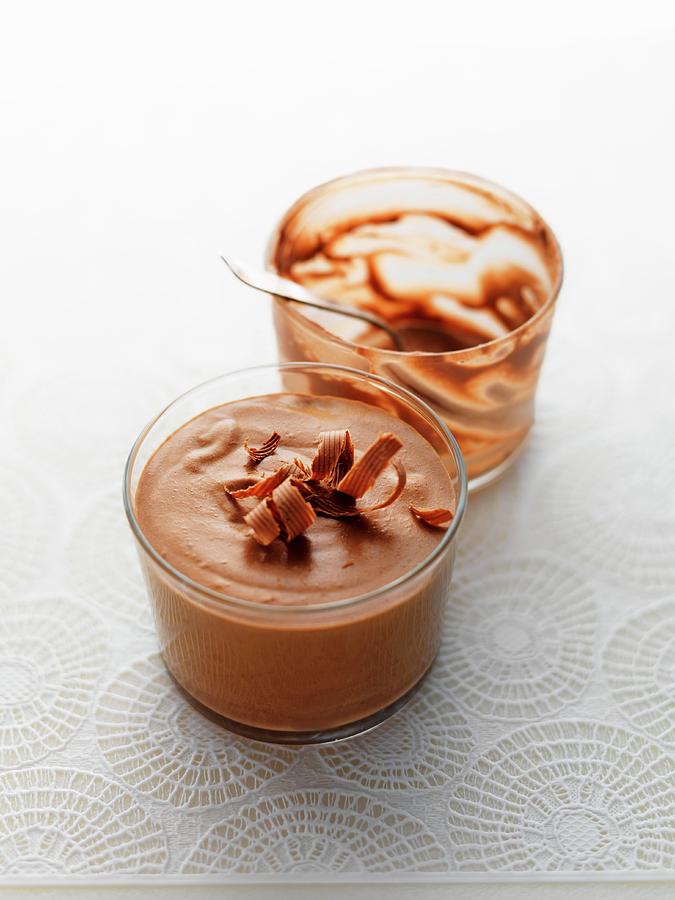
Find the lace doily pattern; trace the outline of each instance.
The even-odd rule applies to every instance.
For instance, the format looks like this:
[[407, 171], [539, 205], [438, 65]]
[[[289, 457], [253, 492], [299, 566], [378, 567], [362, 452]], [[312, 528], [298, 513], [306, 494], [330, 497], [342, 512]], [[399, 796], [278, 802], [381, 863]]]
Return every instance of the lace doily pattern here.
[[0, 496], [2, 500], [2, 514], [0, 520], [0, 598], [12, 596], [29, 586], [45, 568], [45, 557], [51, 545], [49, 538], [54, 523], [56, 504], [48, 483], [37, 473], [12, 459], [2, 458], [0, 462]]
[[133, 540], [123, 508], [120, 489], [98, 495], [85, 511], [71, 538], [67, 551], [70, 581], [77, 593], [109, 615], [113, 615], [135, 626], [151, 629], [153, 624], [151, 611]]
[[88, 715], [106, 656], [107, 644], [101, 622], [91, 611], [65, 597], [52, 596], [19, 601], [0, 601], [0, 768], [10, 768], [42, 759], [49, 753], [64, 746], [80, 728]]
[[450, 838], [456, 846], [455, 857], [459, 870], [576, 871], [674, 868], [675, 860], [675, 786], [672, 779], [672, 763], [655, 743], [629, 731], [592, 721], [578, 720], [529, 725], [501, 740], [474, 764], [458, 785], [449, 803]]
[[[675, 590], [675, 505], [671, 502], [675, 491], [675, 459], [670, 451], [673, 443], [672, 435], [653, 435], [653, 441], [631, 443], [623, 439], [610, 442], [600, 450], [596, 439], [580, 441], [558, 454], [536, 490], [532, 492], [532, 515], [537, 533], [544, 535], [547, 544], [555, 547], [569, 559], [586, 566], [596, 574], [600, 572], [614, 583], [645, 594], [661, 594]], [[649, 451], [661, 447], [661, 453]]]
[[471, 731], [464, 717], [450, 699], [426, 684], [418, 695], [403, 711], [375, 730], [341, 744], [327, 745], [319, 751], [323, 761], [336, 776], [359, 783], [362, 787], [373, 790], [410, 791], [440, 787], [457, 775], [466, 762], [474, 746]]
[[519, 505], [517, 501], [521, 484], [517, 465], [507, 472], [497, 484], [472, 496], [460, 528], [457, 551], [456, 575], [472, 572], [486, 560], [508, 548], [516, 533], [519, 514]]
[[[535, 421], [541, 417], [543, 429], [550, 433], [551, 427], [562, 425], [554, 430], [558, 436], [562, 436], [565, 422], [581, 413], [587, 421], [617, 405], [617, 399], [623, 396], [628, 378], [623, 368], [601, 364], [601, 354], [605, 348], [599, 348], [596, 341], [578, 328], [573, 321], [568, 321], [566, 327], [558, 313], [544, 360], [537, 389]], [[570, 360], [588, 360], [588, 365], [572, 365]], [[581, 411], [578, 397], [584, 397]]]
[[160, 825], [152, 820], [136, 803], [129, 793], [102, 776], [84, 771], [59, 768], [35, 768], [6, 773], [0, 776], [0, 874], [5, 876], [38, 875], [75, 875], [109, 873], [159, 873], [163, 871], [168, 857], [165, 837]]
[[257, 804], [245, 806], [235, 815], [212, 827], [202, 838], [181, 867], [184, 873], [329, 873], [346, 872], [441, 871], [447, 868], [444, 851], [433, 835], [418, 819], [363, 796], [329, 791], [302, 791], [264, 799]]
[[522, 558], [505, 556], [492, 559], [466, 579], [459, 579], [452, 588], [447, 609], [440, 658], [433, 672], [433, 683], [472, 713], [486, 718], [513, 721], [537, 719], [559, 711], [582, 694], [593, 672], [597, 614], [592, 588], [574, 572], [551, 559], [534, 555]]
[[657, 603], [631, 617], [616, 629], [604, 653], [603, 669], [615, 701], [622, 714], [638, 729], [670, 746], [675, 748], [675, 599]]
[[198, 712], [177, 690], [166, 670], [160, 656], [156, 654], [135, 664], [118, 675], [101, 698], [96, 714], [96, 723], [99, 746], [112, 771], [123, 781], [140, 792], [178, 808], [211, 807], [251, 793], [271, 779], [283, 773], [296, 761], [297, 752], [283, 747], [273, 747], [237, 738]]

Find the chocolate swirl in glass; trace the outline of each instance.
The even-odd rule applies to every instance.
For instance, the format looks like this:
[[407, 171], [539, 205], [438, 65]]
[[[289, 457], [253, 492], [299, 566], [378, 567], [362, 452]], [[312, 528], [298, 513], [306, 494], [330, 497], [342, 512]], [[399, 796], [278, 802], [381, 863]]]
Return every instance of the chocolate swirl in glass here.
[[356, 320], [275, 300], [274, 313], [280, 359], [340, 363], [380, 374], [418, 394], [440, 414], [457, 437], [465, 457], [472, 488], [489, 483], [506, 469], [525, 440], [534, 418], [534, 395], [562, 276], [562, 256], [552, 231], [529, 205], [509, 191], [473, 176], [437, 169], [394, 169], [364, 171], [317, 187], [299, 199], [284, 216], [271, 240], [267, 262], [272, 268], [326, 298], [375, 312], [402, 332], [408, 352], [394, 351], [385, 332]]

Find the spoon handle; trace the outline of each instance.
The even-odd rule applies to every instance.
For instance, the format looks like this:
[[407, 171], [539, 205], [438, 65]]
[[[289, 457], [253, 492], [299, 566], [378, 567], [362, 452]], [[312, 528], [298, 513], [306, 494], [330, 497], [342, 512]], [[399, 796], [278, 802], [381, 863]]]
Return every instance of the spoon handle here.
[[333, 301], [318, 297], [307, 290], [300, 284], [269, 271], [255, 269], [231, 257], [220, 256], [221, 258], [236, 277], [248, 286], [260, 291], [274, 295], [282, 299], [296, 302], [363, 321], [381, 329], [387, 333], [395, 348], [400, 351], [404, 349], [399, 334], [377, 315], [370, 312], [339, 304]]

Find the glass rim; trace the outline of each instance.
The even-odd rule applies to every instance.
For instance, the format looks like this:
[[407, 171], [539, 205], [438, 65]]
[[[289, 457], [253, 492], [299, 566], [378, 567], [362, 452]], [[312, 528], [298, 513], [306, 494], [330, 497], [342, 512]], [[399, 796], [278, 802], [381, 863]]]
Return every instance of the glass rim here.
[[[398, 588], [424, 571], [450, 546], [462, 520], [468, 500], [468, 482], [465, 462], [457, 440], [447, 426], [431, 407], [413, 393], [380, 376], [342, 365], [316, 362], [289, 362], [264, 364], [240, 368], [206, 380], [182, 393], [167, 405], [145, 425], [134, 442], [125, 464], [123, 478], [123, 501], [125, 513], [134, 537], [144, 552], [173, 579], [199, 595], [199, 600], [220, 610], [231, 606], [264, 616], [319, 614], [365, 603]], [[201, 584], [183, 573], [162, 557], [145, 536], [136, 517], [131, 496], [131, 479], [138, 454], [145, 440], [163, 416], [174, 408], [179, 402], [202, 389], [221, 381], [255, 373], [296, 371], [321, 369], [332, 371], [373, 383], [390, 393], [394, 393], [430, 417], [439, 429], [451, 452], [456, 465], [459, 488], [454, 517], [442, 537], [426, 557], [396, 579], [366, 593], [329, 602], [301, 605], [267, 605], [226, 594]]]
[[542, 306], [522, 324], [500, 336], [466, 348], [446, 351], [403, 351], [359, 343], [341, 337], [307, 316], [290, 301], [272, 297], [293, 317], [297, 318], [332, 341], [347, 347], [355, 347], [372, 351], [399, 359], [403, 356], [418, 358], [433, 358], [452, 357], [455, 361], [470, 356], [476, 351], [484, 352], [486, 348], [497, 348], [537, 323], [557, 302], [564, 280], [564, 261], [562, 251], [555, 232], [548, 223], [529, 202], [513, 191], [496, 182], [466, 171], [429, 166], [389, 166], [363, 169], [327, 180], [307, 190], [286, 209], [277, 222], [268, 240], [265, 252], [264, 265], [276, 271], [273, 264], [274, 255], [282, 225], [296, 208], [310, 196], [338, 183], [362, 176], [374, 175], [417, 174], [440, 178], [454, 178], [459, 181], [489, 188], [521, 204], [542, 223], [555, 248], [559, 266], [556, 281]]

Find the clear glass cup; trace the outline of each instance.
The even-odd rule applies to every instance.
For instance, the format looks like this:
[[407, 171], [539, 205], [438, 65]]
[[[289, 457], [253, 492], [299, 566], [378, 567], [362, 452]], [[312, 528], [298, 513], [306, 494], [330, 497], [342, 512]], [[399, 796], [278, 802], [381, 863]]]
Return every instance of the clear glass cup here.
[[[339, 366], [301, 363], [255, 367], [218, 377], [182, 395], [147, 425], [131, 449], [124, 476], [124, 503], [145, 578], [164, 661], [176, 681], [197, 706], [231, 730], [259, 740], [284, 743], [313, 743], [341, 739], [374, 727], [403, 705], [423, 680], [437, 654], [454, 562], [455, 542], [467, 499], [467, 477], [460, 449], [444, 422], [423, 402], [409, 392], [378, 377]], [[281, 392], [354, 398], [401, 416], [431, 443], [453, 482], [457, 503], [454, 519], [428, 557], [395, 581], [369, 593], [338, 601], [301, 606], [270, 606], [228, 596], [203, 586], [173, 568], [146, 539], [135, 516], [135, 496], [142, 469], [158, 447], [175, 431], [201, 412], [239, 399]]]
[[[378, 374], [418, 394], [442, 417], [458, 440], [466, 461], [470, 489], [483, 487], [504, 473], [522, 447], [534, 419], [534, 398], [557, 297], [562, 281], [562, 258], [553, 231], [527, 203], [506, 189], [471, 175], [441, 169], [393, 168], [362, 171], [318, 186], [299, 199], [283, 216], [267, 247], [267, 266], [327, 297], [366, 306], [410, 335], [425, 332], [425, 347], [433, 346], [434, 332], [444, 345], [445, 335], [437, 321], [400, 321], [394, 304], [382, 302], [377, 278], [373, 284], [373, 256], [349, 257], [344, 238], [353, 239], [364, 224], [400, 222], [400, 216], [427, 215], [458, 229], [460, 254], [463, 233], [469, 242], [496, 229], [510, 230], [511, 243], [495, 244], [497, 258], [484, 273], [486, 289], [511, 318], [507, 333], [460, 348], [402, 352], [388, 349], [384, 333], [345, 317], [274, 299], [273, 310], [280, 361], [303, 360], [341, 364]], [[545, 261], [535, 282], [538, 293], [534, 295], [531, 287], [517, 284], [523, 255], [533, 248]], [[514, 302], [534, 296], [539, 306], [526, 322], [513, 317]], [[406, 253], [396, 234], [386, 260], [379, 258], [380, 269]], [[326, 259], [327, 249], [337, 236], [342, 242], [336, 258]], [[513, 252], [513, 284], [506, 278], [509, 247]], [[482, 248], [469, 264], [471, 278], [486, 244], [474, 244]], [[435, 304], [437, 309], [457, 302], [445, 296]], [[509, 296], [499, 297], [502, 287]], [[307, 276], [307, 260], [313, 263]]]

